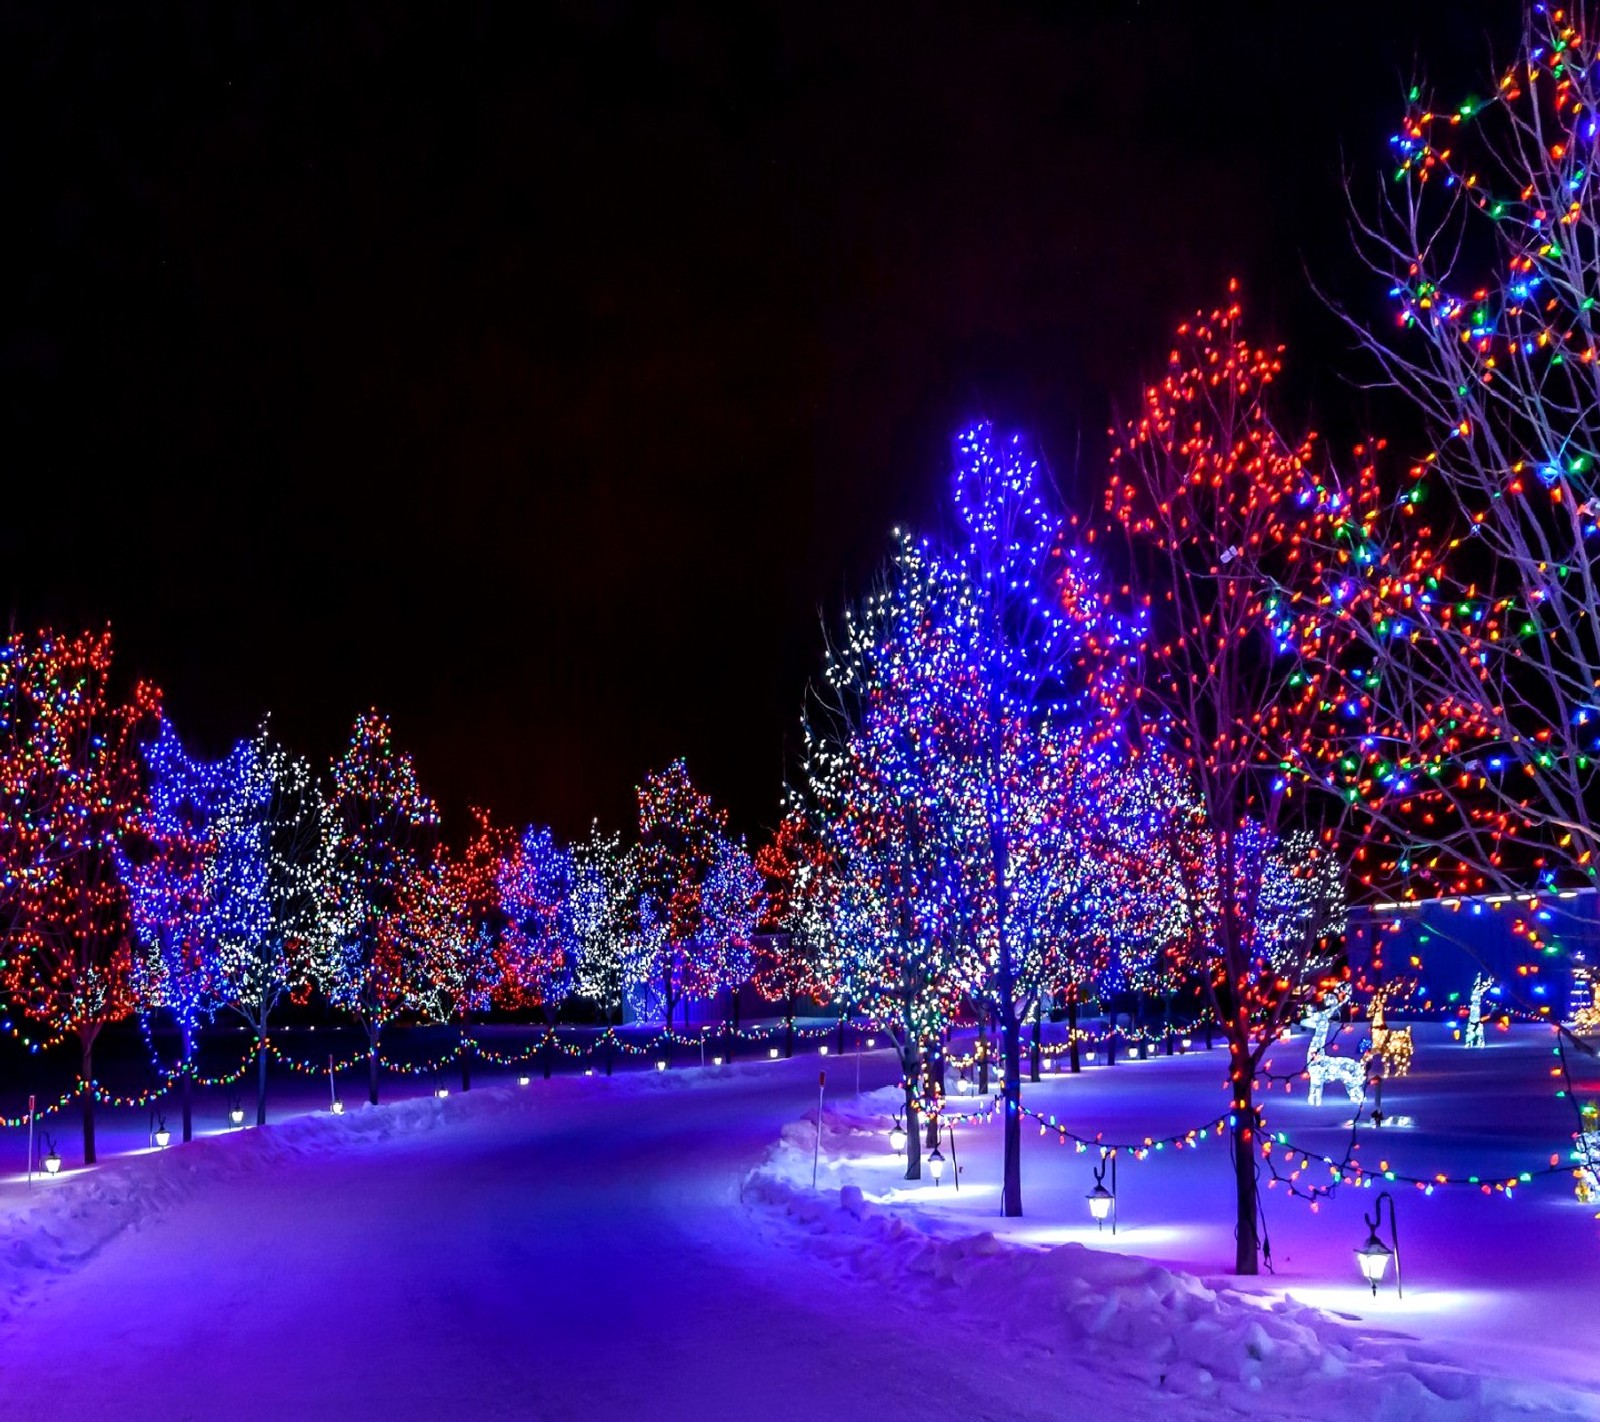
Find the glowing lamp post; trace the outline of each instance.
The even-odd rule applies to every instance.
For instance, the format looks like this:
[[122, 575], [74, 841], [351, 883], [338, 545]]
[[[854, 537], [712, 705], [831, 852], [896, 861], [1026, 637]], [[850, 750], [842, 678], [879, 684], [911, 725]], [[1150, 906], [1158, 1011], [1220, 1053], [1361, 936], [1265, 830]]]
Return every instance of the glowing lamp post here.
[[47, 1176], [54, 1177], [58, 1175], [62, 1167], [62, 1160], [52, 1144], [42, 1163], [44, 1171]]
[[889, 1142], [894, 1153], [898, 1155], [904, 1152], [907, 1141], [907, 1134], [900, 1118], [897, 1115], [888, 1134]]
[[236, 1105], [229, 1110], [229, 1120], [233, 1127], [238, 1128], [243, 1127], [244, 1117], [244, 1112], [242, 1107]]
[[530, 1076], [523, 1074], [518, 1076], [518, 1083], [519, 1087], [527, 1087], [530, 1083]]
[[[1091, 1216], [1097, 1224], [1097, 1229], [1102, 1231], [1107, 1218], [1111, 1221], [1113, 1236], [1117, 1231], [1116, 1202], [1116, 1153], [1112, 1151], [1103, 1156], [1095, 1170], [1093, 1190], [1085, 1196]], [[1107, 1188], [1104, 1183], [1107, 1159], [1110, 1161], [1112, 1176], [1111, 1188]]]
[[[1378, 1194], [1373, 1215], [1363, 1217], [1369, 1231], [1368, 1241], [1355, 1250], [1358, 1267], [1364, 1280], [1370, 1285], [1372, 1295], [1376, 1298], [1379, 1284], [1385, 1279], [1390, 1258], [1395, 1262], [1397, 1297], [1403, 1298], [1403, 1291], [1394, 1200], [1388, 1191]], [[1386, 1245], [1379, 1236], [1378, 1230], [1383, 1218], [1383, 1205], [1386, 1200], [1389, 1206], [1389, 1224], [1390, 1244]]]
[[936, 1145], [929, 1155], [928, 1161], [930, 1172], [934, 1180], [936, 1187], [940, 1184], [944, 1172], [945, 1158]]

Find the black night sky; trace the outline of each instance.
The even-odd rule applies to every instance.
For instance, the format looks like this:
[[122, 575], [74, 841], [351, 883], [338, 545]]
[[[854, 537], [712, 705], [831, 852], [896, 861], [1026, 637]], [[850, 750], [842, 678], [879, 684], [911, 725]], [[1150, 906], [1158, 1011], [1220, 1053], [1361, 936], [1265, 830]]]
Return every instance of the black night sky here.
[[1480, 83], [1517, 21], [1513, 3], [1166, 3], [631, 7], [616, 3], [528, 5], [118, 4], [7, 6], [3, 12], [5, 273], [0, 385], [8, 495], [0, 519], [0, 590], [19, 625], [114, 622], [124, 667], [156, 678], [195, 748], [218, 753], [269, 709], [288, 743], [323, 762], [365, 705], [383, 706], [455, 824], [470, 801], [578, 834], [591, 816], [626, 829], [636, 780], [677, 753], [748, 831], [771, 823], [824, 612], [860, 591], [894, 522], [937, 519], [950, 433], [979, 414], [1037, 433], [1066, 492], [1084, 503], [1100, 478], [1107, 418], [1163, 360], [1169, 326], [1241, 276], [1256, 335], [1290, 342], [1298, 394], [1336, 427], [1353, 400], [1348, 342], [1308, 288], [1306, 270], [1367, 310], [1382, 300], [1345, 254], [1341, 162], [1371, 188], [1418, 56], [1448, 94]]

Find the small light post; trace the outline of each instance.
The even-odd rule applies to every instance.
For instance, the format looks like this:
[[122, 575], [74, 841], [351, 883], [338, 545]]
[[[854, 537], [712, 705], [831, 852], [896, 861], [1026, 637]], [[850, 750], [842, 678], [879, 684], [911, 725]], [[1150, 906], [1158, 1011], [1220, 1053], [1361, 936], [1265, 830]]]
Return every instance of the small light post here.
[[898, 1114], [894, 1119], [888, 1135], [889, 1142], [894, 1153], [898, 1155], [903, 1154], [907, 1143], [907, 1134], [901, 1119]]
[[164, 1117], [156, 1116], [153, 1112], [151, 1138], [155, 1147], [162, 1150], [166, 1149], [170, 1142], [171, 1134], [165, 1124]]
[[941, 1181], [945, 1165], [945, 1159], [936, 1144], [928, 1158], [929, 1169], [937, 1189]]
[[53, 1143], [53, 1139], [46, 1135], [44, 1139], [47, 1150], [42, 1162], [44, 1172], [47, 1177], [55, 1178], [60, 1173], [62, 1166], [62, 1160]]
[[[1373, 1214], [1363, 1216], [1369, 1232], [1367, 1241], [1355, 1251], [1358, 1265], [1363, 1278], [1370, 1286], [1373, 1297], [1377, 1297], [1378, 1287], [1385, 1277], [1389, 1260], [1393, 1258], [1395, 1265], [1397, 1297], [1403, 1298], [1403, 1289], [1394, 1198], [1388, 1191], [1383, 1191], [1377, 1197]], [[1378, 1230], [1383, 1218], [1383, 1205], [1386, 1200], [1389, 1206], [1389, 1224], [1390, 1244], [1386, 1246], [1379, 1236]]]
[[[1104, 1152], [1100, 1162], [1095, 1168], [1093, 1189], [1086, 1197], [1091, 1217], [1096, 1221], [1098, 1230], [1103, 1231], [1105, 1221], [1110, 1218], [1113, 1236], [1117, 1231], [1116, 1198], [1116, 1151]], [[1111, 1189], [1106, 1189], [1104, 1178], [1108, 1158], [1110, 1163], [1112, 1176]]]

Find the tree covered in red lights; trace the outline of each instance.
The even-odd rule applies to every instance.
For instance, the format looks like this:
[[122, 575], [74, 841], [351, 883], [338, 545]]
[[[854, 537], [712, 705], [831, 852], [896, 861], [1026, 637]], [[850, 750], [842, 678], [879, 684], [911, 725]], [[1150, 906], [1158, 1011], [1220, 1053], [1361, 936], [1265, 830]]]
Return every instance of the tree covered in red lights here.
[[130, 918], [126, 888], [118, 872], [117, 856], [146, 801], [139, 737], [153, 729], [161, 708], [159, 692], [143, 681], [123, 700], [112, 693], [112, 638], [108, 630], [93, 635], [13, 634], [0, 649], [0, 893], [8, 937], [0, 980], [19, 1013], [42, 1026], [49, 1041], [76, 1035], [81, 1053], [84, 1162], [96, 1161], [93, 1050], [102, 1028], [132, 1013]]
[[1257, 1070], [1277, 1031], [1314, 980], [1332, 964], [1324, 932], [1338, 924], [1310, 924], [1287, 952], [1267, 892], [1292, 830], [1312, 830], [1300, 843], [1304, 874], [1315, 883], [1330, 856], [1343, 801], [1316, 793], [1328, 784], [1329, 751], [1367, 726], [1371, 707], [1339, 695], [1348, 634], [1328, 599], [1326, 554], [1358, 520], [1351, 499], [1324, 476], [1315, 436], [1286, 437], [1268, 403], [1282, 354], [1252, 346], [1243, 338], [1237, 304], [1180, 325], [1164, 378], [1144, 390], [1139, 415], [1124, 426], [1114, 453], [1104, 507], [1126, 540], [1133, 591], [1150, 620], [1137, 674], [1123, 678], [1133, 692], [1131, 726], [1136, 747], [1146, 756], [1171, 758], [1174, 791], [1159, 797], [1149, 835], [1152, 872], [1183, 888], [1174, 927], [1192, 969], [1201, 974], [1230, 1052], [1238, 1273], [1253, 1274], [1259, 1267], [1257, 1176], [1260, 1122], [1255, 1096]]
[[807, 895], [817, 892], [824, 868], [820, 846], [808, 830], [803, 813], [791, 809], [755, 855], [754, 866], [761, 879], [762, 913], [754, 943], [754, 986], [765, 1001], [783, 1005], [786, 1029], [785, 1056], [792, 1056], [797, 1003], [807, 1000], [821, 1004], [832, 994], [822, 947], [807, 929], [804, 907]]

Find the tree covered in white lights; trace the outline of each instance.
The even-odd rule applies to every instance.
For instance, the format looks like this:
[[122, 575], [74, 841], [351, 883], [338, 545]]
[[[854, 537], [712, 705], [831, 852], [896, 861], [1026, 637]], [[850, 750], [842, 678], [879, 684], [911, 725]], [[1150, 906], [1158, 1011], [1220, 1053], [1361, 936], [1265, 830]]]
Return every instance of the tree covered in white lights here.
[[411, 983], [401, 937], [384, 929], [399, 906], [402, 888], [429, 856], [437, 821], [435, 806], [420, 788], [410, 756], [396, 748], [388, 718], [373, 710], [358, 717], [348, 747], [333, 766], [324, 824], [327, 870], [324, 891], [326, 933], [318, 956], [316, 980], [332, 1004], [352, 1014], [367, 1036], [370, 1100], [377, 1104], [379, 1087], [379, 1052], [383, 1030], [405, 1010]]

